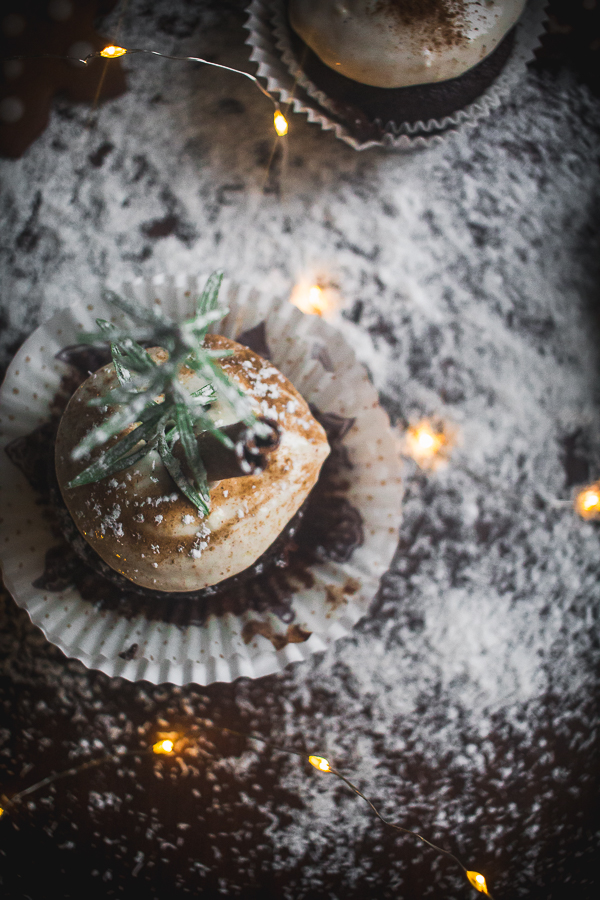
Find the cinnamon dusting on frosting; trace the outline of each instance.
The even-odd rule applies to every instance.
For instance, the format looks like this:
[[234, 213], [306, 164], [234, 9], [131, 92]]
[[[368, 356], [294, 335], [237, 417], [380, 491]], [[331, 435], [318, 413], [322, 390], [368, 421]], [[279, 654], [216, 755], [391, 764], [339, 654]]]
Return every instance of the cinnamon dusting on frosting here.
[[465, 7], [464, 0], [378, 0], [367, 14], [373, 16], [388, 15], [396, 20], [396, 27], [401, 28], [408, 26], [421, 26], [427, 28], [430, 33], [429, 42], [436, 48], [456, 46], [466, 41], [465, 26]]

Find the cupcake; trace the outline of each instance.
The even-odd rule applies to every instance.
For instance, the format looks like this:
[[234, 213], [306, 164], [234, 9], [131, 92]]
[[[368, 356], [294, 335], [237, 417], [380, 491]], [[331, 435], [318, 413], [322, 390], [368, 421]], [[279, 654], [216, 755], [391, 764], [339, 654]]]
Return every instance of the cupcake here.
[[[367, 376], [344, 339], [326, 321], [299, 313], [292, 305], [230, 283], [225, 285], [227, 316], [191, 329], [185, 323], [198, 280], [158, 278], [124, 286], [125, 308], [143, 310], [153, 324], [139, 344], [118, 345], [123, 333], [110, 330], [109, 319], [120, 329], [125, 320], [105, 300], [93, 297], [57, 314], [28, 339], [11, 364], [0, 392], [0, 499], [7, 514], [0, 522], [0, 561], [6, 586], [40, 628], [65, 654], [112, 676], [160, 682], [204, 684], [267, 675], [329, 646], [366, 614], [396, 547], [402, 495], [396, 441]], [[195, 403], [194, 450], [180, 438], [181, 421], [167, 417], [156, 433], [171, 396], [181, 403], [183, 393]], [[180, 360], [173, 333], [186, 337], [202, 331], [202, 353]], [[100, 317], [114, 352], [80, 343]], [[121, 390], [142, 400], [127, 418]], [[135, 373], [136, 359], [145, 359], [147, 372]]]
[[514, 44], [514, 27], [525, 5], [525, 0], [490, 0], [484, 4], [477, 0], [342, 0], [289, 0], [289, 19], [294, 33], [293, 46], [307, 76], [326, 93], [339, 115], [351, 121], [362, 120], [383, 126], [390, 122], [413, 122], [432, 119], [440, 120], [474, 101], [493, 81], [505, 65]]
[[490, 56], [505, 39], [523, 11], [525, 0], [491, 0], [484, 4], [477, 0], [432, 0], [418, 3], [411, 0], [289, 0], [289, 18], [293, 29], [326, 65], [335, 72], [361, 84], [388, 89], [434, 83], [458, 78]]
[[[523, 74], [541, 28], [543, 0], [533, 0], [526, 11], [526, 0], [320, 0], [253, 0], [249, 27], [260, 74], [267, 77], [271, 91], [276, 82], [283, 100], [290, 99], [296, 110], [309, 111], [309, 119], [336, 131], [337, 136], [359, 149], [379, 143], [402, 148], [409, 146], [408, 135], [415, 135], [414, 145], [423, 145], [423, 137], [440, 135], [456, 124], [485, 115]], [[273, 43], [294, 81], [290, 86], [271, 52], [267, 52], [265, 24], [269, 19]]]
[[[81, 474], [97, 465], [105, 445], [97, 446], [84, 463], [72, 453], [95, 430], [103, 429], [116, 409], [102, 402], [119, 388], [114, 362], [99, 369], [77, 389], [61, 418], [56, 439], [56, 473], [62, 497], [76, 528], [102, 560], [136, 585], [163, 592], [200, 591], [241, 573], [264, 555], [309, 496], [329, 451], [326, 434], [290, 381], [272, 365], [251, 350], [223, 336], [206, 335], [202, 348], [223, 356], [217, 361], [222, 372], [243, 394], [257, 414], [257, 423], [267, 423], [267, 435], [257, 434], [240, 421], [232, 404], [216, 390], [205, 410], [219, 432], [205, 430], [193, 435], [206, 476], [207, 502], [186, 495], [173, 478], [172, 465], [185, 466], [181, 438], [161, 457], [160, 443], [130, 465], [95, 481], [87, 481]], [[179, 395], [192, 397], [206, 387], [206, 378], [185, 364], [176, 375]], [[167, 353], [156, 347], [147, 354], [161, 367], [167, 362]], [[149, 434], [129, 450], [132, 454], [153, 442]], [[151, 398], [149, 402], [159, 415], [162, 405]], [[166, 429], [176, 427], [175, 416], [167, 422]]]

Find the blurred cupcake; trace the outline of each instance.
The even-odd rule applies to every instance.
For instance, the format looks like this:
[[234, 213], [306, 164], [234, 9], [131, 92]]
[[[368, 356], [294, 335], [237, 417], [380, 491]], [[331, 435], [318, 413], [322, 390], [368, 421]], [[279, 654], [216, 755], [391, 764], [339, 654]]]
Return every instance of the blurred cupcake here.
[[[376, 144], [386, 144], [403, 148], [412, 144], [408, 138], [438, 137], [462, 121], [475, 120], [488, 113], [524, 74], [526, 61], [530, 60], [542, 26], [543, 3], [535, 0], [526, 7], [525, 0], [321, 0], [253, 0], [255, 17], [268, 6], [273, 37], [282, 61], [301, 90], [294, 106], [298, 112], [304, 95], [312, 101], [312, 121], [320, 120], [323, 127], [335, 128], [337, 136], [359, 149]], [[272, 69], [272, 58], [264, 55], [264, 29], [261, 48], [253, 57]], [[283, 99], [293, 99], [287, 84], [277, 83]], [[327, 126], [318, 118], [319, 114], [331, 120]]]

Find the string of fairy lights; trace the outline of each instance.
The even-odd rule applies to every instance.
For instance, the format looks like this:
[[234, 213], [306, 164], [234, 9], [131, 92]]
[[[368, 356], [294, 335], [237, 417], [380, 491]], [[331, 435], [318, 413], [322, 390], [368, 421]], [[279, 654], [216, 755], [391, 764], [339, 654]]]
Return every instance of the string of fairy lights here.
[[241, 76], [251, 81], [260, 92], [271, 101], [274, 107], [273, 123], [277, 136], [284, 137], [288, 132], [288, 123], [279, 103], [254, 75], [243, 70], [208, 60], [200, 57], [171, 55], [151, 49], [137, 48], [127, 48], [111, 44], [82, 58], [53, 54], [44, 54], [33, 56], [20, 55], [10, 57], [9, 60], [40, 59], [59, 59], [71, 62], [77, 62], [87, 65], [93, 60], [100, 58], [107, 60], [113, 60], [127, 55], [142, 54], [178, 61], [196, 62]]
[[[401, 454], [415, 461], [423, 470], [434, 470], [447, 462], [458, 440], [457, 429], [450, 424], [439, 419], [424, 419], [407, 426], [401, 436]], [[292, 292], [290, 300], [301, 312], [333, 320], [340, 305], [340, 300], [335, 291], [327, 290], [320, 284], [306, 280], [298, 283]], [[600, 520], [600, 479], [589, 484], [577, 486], [571, 499], [561, 499], [544, 496], [549, 506], [555, 509], [572, 509], [585, 520]]]
[[[453, 446], [455, 439], [449, 428], [445, 429], [427, 420], [408, 427], [404, 435], [403, 448], [404, 453], [424, 468], [433, 468], [447, 460]], [[600, 519], [600, 479], [590, 484], [578, 488], [571, 499], [561, 499], [546, 498], [553, 508], [571, 508], [584, 519], [589, 520]]]
[[[217, 725], [209, 720], [199, 720], [198, 725], [210, 729], [217, 729], [223, 733], [260, 743], [270, 750], [298, 758], [308, 763], [321, 773], [334, 776], [342, 782], [367, 804], [378, 819], [387, 827], [408, 836], [414, 837], [439, 854], [449, 859], [460, 868], [468, 883], [479, 892], [493, 900], [484, 875], [466, 867], [454, 853], [433, 843], [419, 833], [402, 826], [385, 818], [371, 800], [352, 782], [346, 776], [336, 769], [326, 757], [313, 754], [308, 754], [282, 746], [253, 733], [245, 733], [223, 726]], [[170, 733], [168, 737], [161, 737], [148, 748], [143, 748], [116, 753], [111, 753], [50, 775], [14, 794], [10, 797], [0, 793], [0, 818], [15, 811], [25, 798], [63, 779], [76, 776], [84, 771], [99, 767], [110, 762], [119, 762], [128, 757], [140, 757], [146, 755], [177, 757], [190, 742], [184, 735]]]

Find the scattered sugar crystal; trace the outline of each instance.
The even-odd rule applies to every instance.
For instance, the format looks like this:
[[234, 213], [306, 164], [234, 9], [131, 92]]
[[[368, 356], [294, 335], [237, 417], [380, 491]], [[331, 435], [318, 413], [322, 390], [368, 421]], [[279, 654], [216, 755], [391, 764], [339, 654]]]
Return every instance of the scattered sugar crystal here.
[[211, 533], [210, 529], [204, 522], [196, 533], [196, 538], [192, 547], [188, 555], [193, 558], [199, 559], [203, 550], [207, 548], [208, 544], [208, 538]]
[[164, 518], [162, 514], [159, 514], [155, 516], [154, 521], [158, 524], [162, 523], [163, 519]]
[[[112, 531], [115, 536], [120, 537], [124, 535], [122, 523], [118, 521], [121, 514], [121, 508], [119, 504], [115, 504], [111, 512], [105, 515], [100, 524], [100, 530], [103, 535], [109, 530]], [[95, 511], [100, 512], [96, 505]]]
[[226, 499], [227, 498], [229, 494], [229, 490], [223, 490], [223, 495]]
[[275, 407], [271, 407], [266, 400], [262, 400], [260, 404], [260, 408], [263, 416], [275, 420], [279, 419], [278, 412]]
[[189, 514], [185, 514], [182, 518], [183, 523], [187, 525], [191, 524], [195, 521], [195, 517]]

